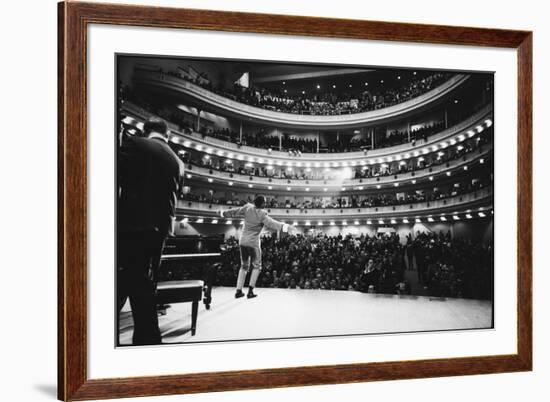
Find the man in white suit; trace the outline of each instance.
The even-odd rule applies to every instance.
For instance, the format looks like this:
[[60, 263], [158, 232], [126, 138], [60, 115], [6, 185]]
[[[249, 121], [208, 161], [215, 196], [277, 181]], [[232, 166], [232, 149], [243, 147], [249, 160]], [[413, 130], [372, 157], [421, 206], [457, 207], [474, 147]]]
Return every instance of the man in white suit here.
[[241, 207], [225, 211], [220, 211], [221, 216], [227, 218], [244, 218], [244, 226], [239, 240], [241, 260], [241, 267], [239, 271], [236, 287], [235, 299], [245, 296], [242, 290], [249, 267], [253, 268], [252, 269], [247, 296], [247, 298], [253, 298], [257, 296], [253, 291], [261, 269], [261, 245], [260, 234], [263, 228], [276, 232], [287, 232], [294, 229], [293, 226], [280, 222], [268, 216], [267, 212], [263, 208], [265, 201], [265, 197], [261, 196], [257, 196], [254, 201], [254, 204], [248, 203]]

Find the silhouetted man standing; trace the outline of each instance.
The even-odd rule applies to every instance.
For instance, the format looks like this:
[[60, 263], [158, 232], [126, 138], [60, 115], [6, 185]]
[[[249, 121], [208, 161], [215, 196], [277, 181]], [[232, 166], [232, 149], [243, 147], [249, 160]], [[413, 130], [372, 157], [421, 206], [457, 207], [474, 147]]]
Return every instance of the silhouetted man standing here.
[[117, 212], [117, 262], [118, 274], [117, 287], [119, 311], [129, 296], [134, 324], [133, 345], [157, 344], [161, 342], [155, 301], [156, 287], [155, 277], [159, 266], [165, 239], [173, 230], [177, 198], [183, 182], [184, 165], [168, 145], [168, 130], [165, 121], [153, 117], [144, 124], [144, 137], [129, 137], [123, 138], [118, 157], [118, 183], [120, 191]]

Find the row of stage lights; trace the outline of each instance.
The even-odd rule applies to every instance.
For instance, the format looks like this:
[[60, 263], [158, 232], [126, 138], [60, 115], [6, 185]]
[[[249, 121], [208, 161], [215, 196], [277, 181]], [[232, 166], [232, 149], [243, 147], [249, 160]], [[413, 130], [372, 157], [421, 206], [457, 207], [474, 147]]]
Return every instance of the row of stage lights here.
[[[291, 225], [298, 226], [317, 226], [321, 227], [326, 225], [329, 226], [349, 226], [353, 225], [357, 226], [362, 224], [371, 225], [393, 225], [401, 223], [405, 224], [416, 223], [433, 223], [438, 221], [442, 222], [453, 221], [459, 221], [464, 219], [469, 220], [477, 217], [482, 218], [486, 218], [489, 212], [469, 212], [461, 214], [456, 213], [451, 215], [443, 215], [435, 217], [419, 218], [380, 219], [354, 220], [349, 221], [345, 220], [339, 221], [331, 220], [325, 223], [324, 221], [293, 221]], [[224, 223], [227, 225], [235, 224], [233, 220], [227, 219], [223, 223], [221, 219], [213, 218], [213, 219], [201, 217], [190, 219], [192, 218], [184, 217], [181, 222], [186, 223], [196, 223], [201, 224], [205, 223], [216, 224], [220, 224]], [[240, 225], [244, 225], [244, 220], [236, 221]], [[493, 212], [491, 209], [490, 213], [492, 216]], [[282, 223], [287, 223], [284, 219]]]
[[[421, 157], [429, 153], [438, 151], [457, 144], [482, 132], [493, 124], [491, 119], [487, 119], [481, 124], [472, 129], [449, 140], [421, 149], [399, 155], [382, 158], [365, 159], [349, 161], [336, 162], [295, 162], [269, 159], [269, 158], [247, 156], [227, 151], [219, 150], [215, 151], [212, 147], [208, 147], [201, 144], [195, 144], [194, 148], [198, 151], [208, 154], [214, 154], [220, 157], [225, 157], [229, 160], [234, 159], [262, 164], [292, 167], [318, 168], [323, 167], [327, 168], [332, 167], [348, 167], [363, 166], [401, 161], [415, 157]], [[173, 136], [171, 141], [177, 144], [182, 145], [186, 148], [191, 148], [193, 144], [190, 140], [185, 140], [177, 136]]]
[[[287, 170], [292, 172], [294, 165], [297, 167], [305, 167], [307, 172], [311, 171], [311, 166], [315, 164], [315, 167], [325, 167], [325, 171], [330, 171], [330, 166], [335, 167], [339, 167], [341, 163], [337, 162], [325, 162], [323, 163], [317, 162], [313, 164], [309, 162], [305, 163], [298, 162], [295, 164], [290, 163], [292, 162], [286, 162]], [[361, 161], [359, 162], [353, 161], [348, 164], [346, 161], [342, 162], [342, 167], [356, 167], [358, 164], [362, 166], [364, 171], [367, 167], [367, 165], [378, 163], [379, 158], [378, 160]], [[396, 158], [396, 161], [400, 161], [399, 165], [401, 166], [406, 164], [406, 161], [401, 159]], [[252, 162], [248, 162], [244, 165], [247, 167], [252, 167], [254, 166]], [[268, 162], [267, 169], [273, 169], [273, 164]], [[456, 150], [460, 151], [464, 148], [462, 145], [458, 145]], [[232, 164], [233, 162], [230, 158], [225, 161], [226, 164]], [[423, 156], [417, 157], [420, 162], [425, 160]], [[438, 152], [438, 158], [445, 154], [441, 151]], [[384, 161], [381, 164], [382, 167], [389, 167]], [[204, 155], [206, 160], [210, 159], [210, 155]], [[184, 155], [186, 151], [179, 151], [180, 155]], [[260, 157], [261, 163], [263, 163], [263, 159]], [[280, 165], [278, 166], [283, 166], [282, 162]], [[248, 159], [254, 159], [253, 157]]]
[[[342, 192], [350, 190], [362, 191], [369, 186], [353, 186], [351, 187], [340, 187]], [[274, 186], [270, 185], [264, 187], [268, 190], [274, 190]], [[387, 186], [399, 187], [400, 183], [397, 182]], [[448, 177], [452, 176], [452, 171], [448, 171], [444, 174]], [[186, 173], [186, 179], [190, 179], [193, 177], [190, 173]], [[230, 187], [234, 185], [234, 181], [227, 181], [227, 183]], [[434, 181], [434, 176], [432, 175], [428, 177], [428, 181]], [[293, 187], [287, 186], [285, 191], [292, 191]], [[247, 188], [255, 188], [254, 184], [249, 183]], [[215, 179], [209, 178], [206, 180], [210, 183], [213, 183]], [[372, 188], [376, 187], [376, 189], [381, 189], [382, 185], [378, 184]], [[416, 178], [410, 181], [413, 185], [417, 183]], [[485, 161], [482, 157], [479, 161], [480, 164], [484, 164]], [[308, 192], [312, 189], [309, 187], [305, 187], [304, 191]], [[464, 166], [462, 170], [466, 171], [468, 170], [468, 166]], [[328, 187], [323, 187], [323, 191], [326, 192], [328, 191]], [[224, 180], [220, 182], [226, 183], [226, 181]], [[263, 187], [258, 185], [257, 188]], [[285, 189], [284, 185], [281, 189]], [[296, 190], [296, 188], [293, 189]]]

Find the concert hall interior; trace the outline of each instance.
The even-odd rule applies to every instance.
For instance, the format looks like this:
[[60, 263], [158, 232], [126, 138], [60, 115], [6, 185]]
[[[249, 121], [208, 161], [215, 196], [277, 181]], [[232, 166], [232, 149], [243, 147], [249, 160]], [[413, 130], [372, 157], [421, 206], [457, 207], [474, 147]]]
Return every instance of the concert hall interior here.
[[[163, 343], [205, 342], [493, 328], [493, 187], [494, 102], [493, 73], [359, 66], [117, 55], [117, 148], [128, 138], [146, 136], [147, 121], [163, 119], [169, 131], [168, 144], [184, 170], [175, 206], [173, 230], [165, 240], [160, 264], [154, 273], [157, 290], [156, 309]], [[261, 233], [260, 274], [254, 280], [254, 298], [234, 298], [241, 262], [240, 238], [248, 216], [224, 212], [255, 203], [259, 196], [265, 197], [261, 209], [286, 230], [268, 230], [269, 224]], [[131, 302], [124, 300], [119, 311], [118, 345], [132, 345], [133, 324]], [[253, 276], [249, 271], [245, 280], [245, 290]]]

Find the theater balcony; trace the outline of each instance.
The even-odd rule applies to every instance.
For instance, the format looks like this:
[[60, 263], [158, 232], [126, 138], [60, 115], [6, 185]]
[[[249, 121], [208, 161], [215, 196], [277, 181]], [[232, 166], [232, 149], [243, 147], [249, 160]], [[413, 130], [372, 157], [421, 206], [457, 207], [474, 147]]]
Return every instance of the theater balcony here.
[[350, 190], [361, 190], [365, 187], [376, 188], [401, 187], [423, 181], [434, 181], [462, 173], [488, 162], [493, 153], [492, 144], [488, 144], [476, 150], [465, 154], [461, 157], [444, 163], [408, 172], [365, 178], [347, 178], [337, 173], [330, 179], [310, 179], [306, 180], [300, 179], [273, 178], [218, 171], [205, 167], [189, 165], [186, 171], [186, 182], [193, 181], [196, 185], [211, 186], [231, 186], [236, 192], [240, 188], [245, 190], [250, 189], [255, 191], [304, 192], [316, 193], [335, 192]]
[[[242, 145], [203, 135], [197, 132], [184, 132], [175, 124], [169, 122], [169, 126], [173, 136], [171, 140], [187, 148], [231, 159], [243, 160], [254, 163], [277, 164], [292, 166], [321, 163], [328, 163], [332, 166], [364, 162], [370, 164], [387, 162], [410, 158], [444, 149], [449, 146], [459, 143], [480, 133], [492, 126], [493, 112], [493, 104], [488, 104], [470, 116], [456, 124], [430, 136], [424, 141], [419, 141], [365, 151], [334, 153], [304, 153], [298, 157], [282, 151], [263, 149]], [[156, 115], [131, 102], [126, 101], [121, 104], [121, 113], [137, 120], [140, 124], [147, 119]]]
[[360, 128], [369, 125], [380, 124], [399, 119], [421, 112], [442, 102], [454, 91], [467, 82], [470, 76], [466, 74], [455, 74], [449, 79], [437, 87], [404, 102], [379, 109], [357, 113], [337, 115], [304, 115], [274, 111], [241, 103], [211, 91], [175, 75], [163, 72], [136, 68], [134, 72], [133, 80], [136, 85], [151, 92], [180, 101], [197, 108], [203, 110], [255, 124], [284, 128], [303, 129], [319, 129], [323, 130]]
[[[493, 186], [489, 185], [480, 189], [467, 193], [435, 201], [367, 208], [350, 207], [346, 208], [307, 209], [289, 208], [267, 208], [269, 214], [276, 219], [291, 223], [310, 226], [334, 224], [345, 225], [359, 224], [356, 221], [362, 224], [393, 224], [398, 221], [405, 223], [421, 220], [431, 222], [435, 220], [447, 221], [484, 217], [490, 214], [493, 208]], [[241, 219], [223, 219], [218, 216], [217, 211], [231, 209], [231, 206], [179, 200], [177, 214], [180, 221], [184, 219], [191, 220], [198, 223], [231, 224], [239, 223]]]

